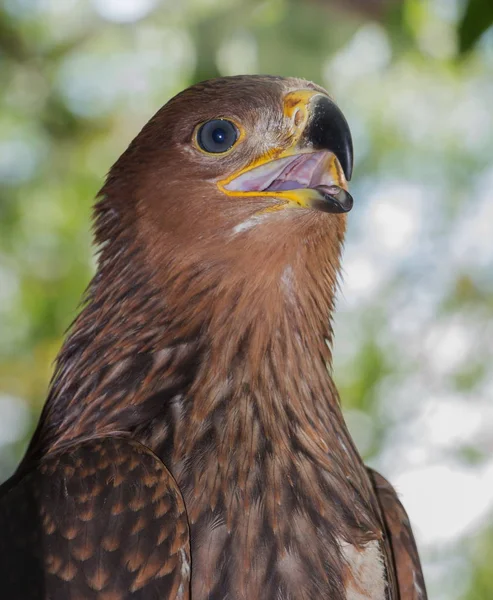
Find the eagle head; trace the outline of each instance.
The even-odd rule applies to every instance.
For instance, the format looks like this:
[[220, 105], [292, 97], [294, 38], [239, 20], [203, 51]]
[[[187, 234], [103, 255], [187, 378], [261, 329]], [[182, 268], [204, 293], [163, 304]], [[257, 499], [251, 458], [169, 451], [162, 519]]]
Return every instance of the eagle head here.
[[244, 270], [248, 264], [258, 271], [259, 263], [267, 264], [279, 274], [295, 262], [301, 246], [314, 247], [315, 256], [308, 259], [337, 270], [340, 248], [345, 228], [345, 213], [351, 209], [353, 201], [347, 189], [347, 182], [351, 177], [353, 155], [350, 129], [341, 111], [321, 87], [302, 79], [259, 76], [239, 76], [213, 80], [195, 85], [174, 97], [150, 120], [115, 165], [101, 194], [103, 199], [98, 208], [98, 242], [105, 244], [115, 242], [115, 228], [106, 226], [113, 216], [139, 246], [145, 248], [150, 261], [158, 271], [179, 259], [183, 268], [186, 261]]

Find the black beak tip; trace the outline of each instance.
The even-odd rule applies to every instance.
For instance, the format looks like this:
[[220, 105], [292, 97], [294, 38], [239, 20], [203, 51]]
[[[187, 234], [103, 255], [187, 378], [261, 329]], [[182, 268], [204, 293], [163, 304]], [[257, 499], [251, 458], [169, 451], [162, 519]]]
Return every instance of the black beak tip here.
[[353, 168], [353, 146], [351, 133], [347, 121], [339, 107], [329, 97], [321, 95], [316, 101], [314, 108], [313, 116], [308, 126], [305, 134], [307, 142], [311, 144], [315, 149], [328, 150], [335, 154], [340, 163], [347, 181], [351, 180]]
[[321, 193], [321, 197], [319, 200], [315, 200], [313, 206], [323, 212], [339, 214], [348, 212], [352, 209], [354, 201], [351, 195], [345, 190], [336, 186], [331, 186], [333, 187], [323, 191], [319, 190]]

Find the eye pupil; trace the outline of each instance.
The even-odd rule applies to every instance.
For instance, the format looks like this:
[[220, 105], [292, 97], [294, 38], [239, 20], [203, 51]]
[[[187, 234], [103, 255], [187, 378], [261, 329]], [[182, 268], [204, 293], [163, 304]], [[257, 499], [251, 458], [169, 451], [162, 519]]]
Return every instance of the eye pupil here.
[[197, 135], [197, 141], [200, 147], [205, 151], [209, 153], [223, 153], [230, 149], [236, 142], [238, 138], [238, 131], [235, 125], [230, 121], [223, 119], [216, 119], [204, 123], [199, 129]]
[[224, 129], [220, 128], [216, 128], [212, 133], [212, 138], [217, 144], [221, 144], [224, 143], [226, 137], [226, 133]]

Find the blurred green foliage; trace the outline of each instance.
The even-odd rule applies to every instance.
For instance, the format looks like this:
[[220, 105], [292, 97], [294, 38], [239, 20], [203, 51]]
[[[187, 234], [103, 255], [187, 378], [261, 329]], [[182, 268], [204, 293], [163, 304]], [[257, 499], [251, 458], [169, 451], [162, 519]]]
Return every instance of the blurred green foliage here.
[[493, 3], [489, 0], [469, 0], [463, 17], [459, 25], [459, 44], [460, 52], [463, 53], [470, 51], [477, 42], [483, 33], [487, 31], [493, 24]]
[[[91, 244], [91, 205], [107, 170], [151, 115], [170, 97], [193, 82], [222, 74], [254, 72], [301, 76], [325, 85], [337, 97], [353, 128], [357, 155], [353, 188], [356, 204], [350, 219], [345, 264], [346, 279], [336, 321], [335, 374], [351, 427], [363, 454], [376, 465], [396, 475], [432, 464], [468, 469], [479, 484], [449, 519], [465, 523], [457, 534], [422, 535], [422, 549], [432, 600], [488, 600], [493, 597], [493, 498], [478, 507], [471, 499], [485, 493], [479, 482], [487, 479], [493, 434], [484, 433], [493, 417], [483, 415], [491, 389], [493, 290], [491, 230], [493, 131], [491, 107], [493, 60], [491, 30], [493, 6], [490, 0], [374, 0], [367, 2], [352, 0], [190, 0], [178, 2], [151, 0], [0, 0], [0, 480], [8, 476], [20, 457], [42, 407], [55, 356], [95, 266]], [[458, 415], [448, 439], [438, 437], [444, 419], [452, 419], [451, 405]], [[468, 425], [471, 415], [480, 415], [483, 423]], [[476, 510], [480, 523], [466, 520]]]

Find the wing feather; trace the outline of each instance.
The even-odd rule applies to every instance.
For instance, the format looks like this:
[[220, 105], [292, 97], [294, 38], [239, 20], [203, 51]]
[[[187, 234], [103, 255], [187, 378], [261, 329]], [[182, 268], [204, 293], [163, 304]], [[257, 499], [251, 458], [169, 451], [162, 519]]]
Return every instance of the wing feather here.
[[79, 443], [62, 451], [44, 458], [37, 467], [12, 484], [4, 485], [0, 494], [0, 569], [4, 596], [9, 599], [72, 600], [122, 600], [128, 598], [135, 600], [187, 600], [189, 596], [190, 564], [188, 523], [182, 498], [176, 483], [162, 462], [149, 450], [137, 442], [123, 438], [108, 437]]
[[416, 545], [407, 513], [399, 500], [396, 492], [389, 482], [381, 475], [372, 469], [368, 469], [370, 477], [373, 483], [383, 515], [395, 568], [400, 600], [427, 600], [427, 595], [421, 565]]

